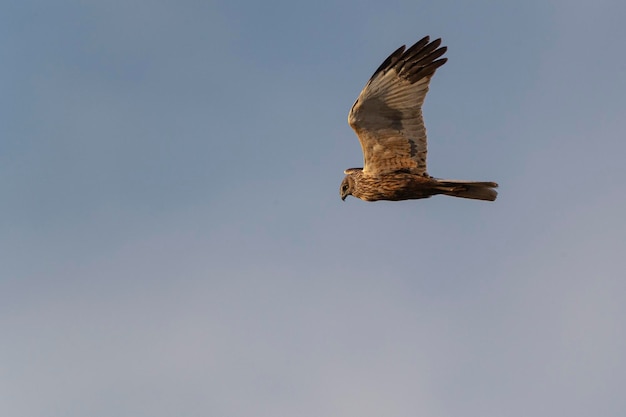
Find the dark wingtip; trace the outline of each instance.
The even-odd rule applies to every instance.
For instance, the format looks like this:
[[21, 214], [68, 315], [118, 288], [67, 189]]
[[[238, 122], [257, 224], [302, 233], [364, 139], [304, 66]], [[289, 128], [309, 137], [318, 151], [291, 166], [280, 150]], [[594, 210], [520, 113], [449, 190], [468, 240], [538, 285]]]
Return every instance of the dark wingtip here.
[[393, 68], [397, 71], [400, 76], [408, 80], [412, 83], [420, 79], [427, 77], [432, 76], [436, 70], [438, 68], [447, 62], [447, 58], [437, 59], [445, 54], [447, 50], [447, 46], [441, 46], [442, 38], [437, 38], [431, 42], [429, 36], [425, 36], [406, 50], [405, 44], [397, 49], [383, 61], [370, 78], [370, 81], [376, 77], [379, 73], [388, 71]]
[[406, 46], [407, 45], [403, 45], [397, 49], [383, 61], [383, 62], [374, 72], [371, 78], [375, 77], [377, 74], [390, 68], [397, 62], [404, 53]]
[[433, 76], [436, 70], [447, 62], [447, 58], [441, 58], [447, 51], [447, 46], [441, 46], [441, 37], [426, 45], [420, 45], [419, 41], [408, 50], [414, 49], [410, 53], [406, 53], [401, 57], [398, 64], [395, 65], [399, 75], [412, 83], [424, 78]]

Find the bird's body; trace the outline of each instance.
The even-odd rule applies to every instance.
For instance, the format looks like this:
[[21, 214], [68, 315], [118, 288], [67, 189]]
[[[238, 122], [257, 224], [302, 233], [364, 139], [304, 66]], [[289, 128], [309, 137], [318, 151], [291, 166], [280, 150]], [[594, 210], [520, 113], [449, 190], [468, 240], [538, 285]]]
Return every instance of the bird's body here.
[[351, 195], [366, 201], [388, 200], [392, 201], [427, 198], [433, 195], [442, 194], [458, 197], [492, 201], [496, 199], [496, 183], [471, 181], [435, 179], [428, 174], [426, 168], [427, 138], [421, 108], [428, 90], [430, 81], [436, 70], [446, 62], [446, 58], [439, 59], [446, 51], [446, 47], [440, 47], [441, 39], [429, 43], [429, 37], [425, 37], [405, 51], [405, 45], [390, 55], [375, 72], [362, 91], [350, 111], [348, 120], [358, 137], [364, 154], [364, 168], [348, 168], [340, 189], [342, 200]]
[[428, 198], [434, 195], [442, 194], [459, 197], [486, 200], [491, 201], [495, 200], [497, 193], [492, 188], [498, 186], [494, 182], [480, 182], [457, 180], [442, 180], [427, 176], [423, 176], [400, 171], [374, 176], [365, 174], [361, 168], [350, 168], [341, 186], [351, 188], [351, 195], [365, 201], [389, 200], [394, 201]]

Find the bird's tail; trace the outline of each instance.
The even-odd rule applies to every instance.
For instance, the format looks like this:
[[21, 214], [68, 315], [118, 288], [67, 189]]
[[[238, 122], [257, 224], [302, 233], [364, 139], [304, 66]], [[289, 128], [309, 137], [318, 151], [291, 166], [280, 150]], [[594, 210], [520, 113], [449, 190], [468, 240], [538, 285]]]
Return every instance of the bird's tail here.
[[489, 201], [495, 201], [498, 193], [495, 189], [499, 185], [494, 182], [484, 182], [455, 180], [439, 180], [438, 178], [435, 188], [442, 194], [457, 197]]

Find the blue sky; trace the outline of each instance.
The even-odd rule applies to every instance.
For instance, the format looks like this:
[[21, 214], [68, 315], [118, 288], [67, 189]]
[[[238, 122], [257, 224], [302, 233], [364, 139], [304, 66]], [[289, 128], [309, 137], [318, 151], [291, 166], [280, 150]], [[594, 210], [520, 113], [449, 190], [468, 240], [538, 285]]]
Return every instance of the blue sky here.
[[[2, 6], [0, 56], [0, 275], [0, 414], [10, 416], [355, 416], [590, 416], [621, 416], [626, 406], [623, 388], [626, 383], [626, 223], [625, 168], [626, 92], [626, 4], [615, 0], [498, 2], [404, 1], [368, 2], [93, 1], [9, 2]], [[419, 201], [367, 203], [351, 198], [342, 203], [338, 190], [345, 168], [361, 165], [360, 147], [346, 121], [348, 110], [372, 72], [392, 50], [428, 35], [444, 39], [449, 60], [434, 76], [424, 110], [429, 136], [429, 173], [438, 177], [498, 181], [501, 193], [495, 204], [442, 197]]]

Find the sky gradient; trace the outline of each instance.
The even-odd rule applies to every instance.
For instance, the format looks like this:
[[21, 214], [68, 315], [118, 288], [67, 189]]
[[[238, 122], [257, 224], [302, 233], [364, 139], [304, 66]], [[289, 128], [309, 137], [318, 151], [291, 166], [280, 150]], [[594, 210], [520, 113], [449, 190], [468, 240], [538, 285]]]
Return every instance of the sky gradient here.
[[[409, 1], [355, 2], [111, 0], [101, 1], [7, 1], [0, 14], [0, 111], [0, 415], [16, 417], [62, 416], [226, 416], [230, 417], [407, 416], [622, 416], [626, 406], [626, 194], [625, 179], [626, 129], [626, 4], [617, 0], [496, 2]], [[359, 143], [347, 123], [347, 113], [368, 78], [389, 53], [426, 35], [443, 38], [449, 60], [435, 75], [423, 109], [429, 136], [429, 173], [437, 177], [497, 181], [501, 191], [495, 204], [440, 196], [418, 201], [368, 203], [338, 196], [344, 169], [363, 164]]]

